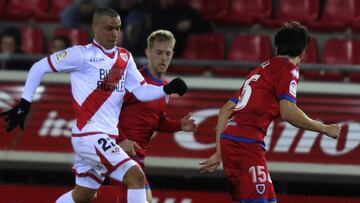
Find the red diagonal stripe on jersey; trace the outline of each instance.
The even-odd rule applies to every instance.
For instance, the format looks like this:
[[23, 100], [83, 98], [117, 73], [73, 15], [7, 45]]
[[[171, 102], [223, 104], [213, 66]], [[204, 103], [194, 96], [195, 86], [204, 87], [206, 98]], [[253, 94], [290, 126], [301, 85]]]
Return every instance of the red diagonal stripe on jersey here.
[[[114, 91], [104, 91], [99, 88], [96, 88], [85, 100], [81, 106], [78, 110], [77, 115], [77, 127], [81, 130], [103, 104], [111, 95]], [[118, 57], [115, 63], [111, 69], [110, 72], [103, 81], [102, 84], [116, 84], [121, 78], [128, 61], [124, 61], [121, 56], [120, 53], [125, 54], [130, 58], [129, 54], [128, 53], [125, 49], [120, 49], [119, 47], [118, 52]]]
[[104, 165], [107, 170], [108, 171], [104, 174], [101, 175], [106, 176], [110, 175], [114, 170], [115, 170], [119, 167], [126, 163], [126, 162], [131, 160], [131, 158], [129, 158], [129, 157], [122, 160], [114, 166], [112, 164], [95, 146], [95, 150], [97, 154], [100, 158], [101, 163]]

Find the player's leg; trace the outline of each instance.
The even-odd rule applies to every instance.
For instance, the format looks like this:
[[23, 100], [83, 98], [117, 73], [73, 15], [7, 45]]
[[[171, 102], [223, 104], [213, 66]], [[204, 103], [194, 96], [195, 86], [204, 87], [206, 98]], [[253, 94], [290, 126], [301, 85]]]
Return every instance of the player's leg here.
[[[108, 176], [113, 179], [117, 181], [122, 182], [127, 185], [128, 189], [127, 194], [128, 203], [146, 203], [146, 196], [144, 182], [145, 177], [143, 172], [141, 168], [121, 149], [121, 147], [116, 144], [115, 139], [109, 138], [107, 135], [101, 134], [100, 135], [92, 136], [93, 141], [91, 142], [96, 145], [91, 148], [95, 150], [96, 157], [97, 158], [93, 160], [98, 162], [99, 166], [94, 168], [98, 174], [102, 174], [104, 176]], [[88, 155], [90, 159], [92, 157]]]
[[116, 170], [109, 176], [112, 178], [118, 181], [120, 181], [127, 185], [128, 190], [127, 191], [127, 197], [128, 203], [145, 203], [146, 201], [146, 194], [144, 185], [145, 177], [144, 173], [138, 165], [135, 164], [129, 168], [125, 173], [121, 179], [121, 172], [120, 170]]
[[[73, 147], [75, 152], [82, 160], [83, 165], [79, 165], [80, 161], [76, 161], [74, 167], [77, 173], [92, 171], [96, 172], [91, 174], [93, 178], [98, 179], [97, 175], [102, 177], [98, 182], [100, 185], [106, 176], [107, 176], [118, 181], [123, 182], [128, 186], [128, 203], [145, 203], [146, 199], [144, 183], [144, 174], [140, 167], [116, 144], [114, 139], [105, 134], [99, 134], [90, 136], [72, 138]], [[78, 180], [76, 185], [87, 186], [83, 184], [78, 184]], [[77, 180], [81, 178], [77, 176]], [[93, 189], [100, 188], [98, 187]]]
[[152, 192], [149, 184], [148, 183], [146, 179], [145, 180], [145, 184], [146, 198], [149, 203], [153, 202], [152, 201]]
[[[96, 199], [96, 200], [100, 200], [104, 195], [105, 193], [111, 191], [115, 191], [112, 193], [120, 194], [119, 197], [121, 197], [121, 201], [119, 202], [125, 202], [127, 198], [127, 194], [123, 195], [124, 192], [127, 193], [127, 185], [122, 182], [117, 181], [113, 179], [110, 179], [110, 185], [108, 186], [103, 187], [97, 192], [98, 196]], [[150, 186], [145, 176], [145, 184], [146, 198], [147, 202], [152, 202], [152, 194]], [[113, 188], [118, 188], [118, 190], [114, 190]], [[108, 191], [103, 191], [106, 190]]]
[[[136, 151], [137, 155], [133, 157], [132, 157], [134, 161], [136, 161], [144, 172], [145, 164], [144, 166], [145, 158], [145, 152], [140, 150], [138, 150]], [[148, 181], [145, 175], [145, 184], [146, 198], [149, 203], [153, 202], [152, 201], [152, 193], [149, 182]]]
[[[74, 159], [74, 165], [73, 169], [75, 173], [75, 181], [76, 185], [74, 189], [64, 194], [57, 199], [56, 203], [83, 203], [91, 202], [95, 196], [96, 192], [100, 187], [104, 178], [100, 175], [92, 168], [93, 164], [93, 157], [96, 157], [96, 154], [91, 153], [91, 150], [86, 150], [88, 147], [85, 145], [79, 143], [86, 143], [91, 146], [91, 140], [87, 142], [83, 140], [87, 138], [72, 138], [73, 148], [75, 152]], [[86, 156], [83, 155], [86, 154]]]
[[255, 202], [265, 202], [276, 203], [276, 197], [269, 173], [267, 167], [265, 157], [265, 152], [260, 144], [256, 143], [250, 144], [242, 142], [224, 139], [221, 139], [222, 160], [224, 168], [224, 173], [228, 181], [231, 196], [234, 201], [245, 203]]
[[70, 191], [66, 193], [59, 197], [56, 201], [56, 203], [90, 203], [93, 199], [97, 190], [95, 189], [93, 189], [76, 185], [73, 190]]
[[72, 193], [73, 199], [74, 199], [76, 203], [88, 203], [92, 201], [94, 197], [97, 190], [98, 189], [93, 189], [77, 185], [76, 185]]

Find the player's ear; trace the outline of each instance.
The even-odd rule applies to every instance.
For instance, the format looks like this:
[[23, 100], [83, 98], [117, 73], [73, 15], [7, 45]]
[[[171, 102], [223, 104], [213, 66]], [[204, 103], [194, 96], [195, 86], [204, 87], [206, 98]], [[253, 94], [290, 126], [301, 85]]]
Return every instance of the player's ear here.
[[91, 26], [92, 28], [93, 34], [95, 34], [96, 30], [96, 26], [94, 22], [93, 22]]
[[145, 48], [145, 53], [146, 57], [150, 57], [150, 52], [149, 48]]

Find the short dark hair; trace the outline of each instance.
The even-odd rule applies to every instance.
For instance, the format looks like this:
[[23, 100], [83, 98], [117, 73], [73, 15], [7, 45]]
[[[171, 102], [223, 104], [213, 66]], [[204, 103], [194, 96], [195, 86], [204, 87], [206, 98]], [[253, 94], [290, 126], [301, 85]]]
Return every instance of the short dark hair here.
[[291, 22], [289, 23], [285, 23], [279, 31], [275, 34], [274, 41], [276, 48], [277, 55], [287, 55], [292, 57], [296, 57], [300, 55], [304, 50], [307, 46], [310, 39], [309, 34], [307, 28], [301, 25], [300, 23], [296, 22]]
[[97, 8], [94, 13], [93, 16], [93, 22], [95, 22], [99, 17], [103, 16], [118, 17], [119, 15], [116, 11], [110, 8], [104, 7], [100, 7], [102, 8]]

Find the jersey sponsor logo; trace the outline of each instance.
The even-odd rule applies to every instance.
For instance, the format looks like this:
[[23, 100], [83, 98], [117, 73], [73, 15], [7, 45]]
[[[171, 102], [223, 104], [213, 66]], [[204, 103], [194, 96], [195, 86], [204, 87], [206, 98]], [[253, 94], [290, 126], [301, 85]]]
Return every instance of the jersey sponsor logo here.
[[57, 62], [61, 62], [60, 61], [65, 59], [67, 56], [67, 52], [68, 51], [65, 50], [61, 51], [57, 53], [56, 53], [55, 57]]
[[105, 60], [104, 58], [93, 58], [95, 59], [90, 59], [90, 62], [94, 63], [106, 61]]
[[293, 79], [290, 83], [289, 87], [289, 91], [292, 96], [296, 97], [297, 87], [297, 82], [294, 80]]
[[128, 55], [125, 53], [120, 53], [120, 57], [126, 62], [128, 59]]
[[[97, 83], [97, 88], [104, 92], [120, 92], [124, 91], [124, 79], [125, 75], [122, 73], [124, 73], [124, 69], [111, 70], [101, 69], [99, 71], [99, 79]], [[119, 81], [118, 78], [120, 76], [122, 77]]]
[[258, 194], [262, 195], [265, 191], [266, 187], [265, 184], [256, 184], [256, 190], [258, 193]]

